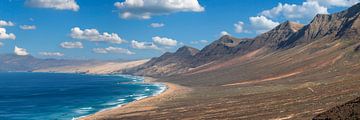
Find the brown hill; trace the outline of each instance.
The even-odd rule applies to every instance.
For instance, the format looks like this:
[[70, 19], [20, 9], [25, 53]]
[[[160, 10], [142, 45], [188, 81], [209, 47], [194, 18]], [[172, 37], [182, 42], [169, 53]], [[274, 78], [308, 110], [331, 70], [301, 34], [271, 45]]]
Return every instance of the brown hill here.
[[134, 68], [125, 71], [124, 73], [130, 73], [136, 75], [143, 75], [155, 77], [161, 77], [159, 76], [178, 74], [186, 72], [191, 66], [191, 63], [194, 58], [194, 55], [200, 51], [198, 49], [186, 46], [184, 46], [180, 48], [174, 53], [171, 53], [167, 52], [161, 56], [160, 57], [151, 59], [150, 61], [144, 64]]
[[[126, 110], [109, 112], [110, 113], [105, 115], [99, 114], [98, 117], [105, 119], [252, 119], [256, 120], [261, 119], [311, 119], [318, 114], [326, 111], [345, 102], [356, 98], [360, 96], [360, 59], [359, 18], [360, 4], [358, 4], [344, 11], [329, 15], [317, 15], [311, 23], [303, 27], [289, 22], [290, 25], [283, 24], [272, 30], [253, 39], [237, 39], [225, 36], [220, 40], [214, 42], [196, 54], [194, 59], [205, 59], [200, 62], [201, 66], [196, 66], [188, 72], [168, 77], [163, 77], [158, 81], [173, 83], [191, 89], [189, 92], [173, 91], [177, 94], [167, 94], [161, 97], [165, 99], [155, 99], [150, 102], [144, 102], [139, 106], [127, 106]], [[217, 53], [212, 53], [212, 51], [216, 52], [217, 49], [221, 51]], [[358, 112], [350, 112], [355, 114]]]

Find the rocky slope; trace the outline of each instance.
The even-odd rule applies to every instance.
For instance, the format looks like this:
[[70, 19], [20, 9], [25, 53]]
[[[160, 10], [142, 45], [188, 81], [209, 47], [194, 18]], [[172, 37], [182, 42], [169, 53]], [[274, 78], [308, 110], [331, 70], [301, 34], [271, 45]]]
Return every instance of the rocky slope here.
[[355, 120], [360, 118], [360, 97], [345, 103], [335, 107], [314, 117], [313, 120], [332, 120], [339, 119], [337, 120], [346, 119], [351, 119]]
[[199, 51], [193, 48], [187, 51], [194, 51], [190, 53], [186, 53], [180, 52], [191, 48], [189, 47], [184, 47], [180, 48], [177, 52], [173, 53], [166, 53], [159, 57], [160, 58], [155, 58], [144, 65], [135, 69], [129, 71], [128, 73], [139, 75], [143, 75], [157, 77], [161, 77], [174, 75], [184, 73], [201, 66], [201, 67], [205, 67], [216, 63], [220, 63], [226, 61], [235, 57], [241, 56], [259, 49], [262, 48], [270, 49], [267, 51], [274, 51], [279, 43], [286, 40], [304, 26], [294, 22], [286, 21], [268, 32], [260, 35], [254, 38], [244, 38], [240, 39], [227, 35], [222, 36], [221, 38], [213, 42], [205, 47]]
[[[307, 25], [303, 25], [298, 23], [287, 21], [279, 25], [273, 29], [254, 38], [245, 38], [239, 39], [226, 35], [208, 45], [188, 59], [186, 60], [185, 65], [183, 60], [178, 61], [172, 60], [171, 65], [167, 58], [172, 56], [166, 53], [155, 61], [150, 61], [146, 66], [136, 69], [138, 71], [136, 75], [148, 75], [152, 76], [153, 73], [156, 77], [174, 75], [184, 73], [188, 70], [196, 70], [206, 68], [215, 64], [221, 63], [240, 56], [243, 56], [258, 50], [264, 54], [268, 54], [277, 51], [285, 50], [297, 46], [306, 45], [318, 40], [325, 39], [334, 41], [337, 40], [343, 40], [349, 43], [354, 42], [353, 40], [360, 38], [360, 19], [359, 17], [360, 5], [358, 4], [346, 10], [341, 12], [329, 15], [322, 14], [316, 15], [314, 19]], [[166, 68], [164, 64], [160, 65], [154, 63], [156, 62], [161, 63], [163, 59], [166, 64]], [[157, 68], [155, 69], [148, 69], [146, 68]]]
[[[139, 107], [127, 107], [135, 110], [131, 112], [119, 112], [106, 116], [100, 116], [106, 119], [218, 119], [299, 119], [326, 118], [337, 118], [358, 119], [358, 98], [360, 94], [360, 55], [359, 21], [360, 3], [339, 13], [327, 15], [318, 15], [306, 26], [290, 22], [286, 22], [268, 32], [251, 39], [241, 39], [225, 36], [206, 47], [194, 55], [194, 60], [202, 60], [198, 64], [192, 65], [188, 72], [167, 77], [162, 74], [160, 81], [173, 83], [192, 89], [189, 93], [173, 96], [169, 95], [167, 99], [163, 99], [156, 104], [148, 103], [146, 109], [136, 111]], [[343, 104], [351, 99], [357, 99], [349, 103]]]
[[329, 15], [325, 14], [320, 14], [316, 15], [314, 19], [309, 24], [305, 26], [295, 34], [291, 35], [291, 37], [285, 41], [281, 42], [278, 46], [278, 47], [283, 48], [291, 47], [304, 43], [309, 43], [319, 39], [324, 39], [325, 36], [327, 38], [325, 39], [330, 39], [334, 40], [343, 38], [346, 39], [359, 39], [360, 37], [358, 36], [360, 32], [360, 20], [359, 16], [360, 12], [360, 4], [357, 4], [344, 11], [337, 13]]
[[155, 77], [160, 77], [160, 76], [177, 74], [186, 72], [191, 66], [191, 63], [194, 58], [194, 55], [198, 53], [199, 51], [198, 49], [186, 46], [180, 48], [174, 53], [167, 52], [162, 55], [162, 56], [155, 58], [152, 59], [146, 63], [137, 67], [130, 69], [124, 71], [124, 73], [128, 73], [136, 75], [143, 75]]

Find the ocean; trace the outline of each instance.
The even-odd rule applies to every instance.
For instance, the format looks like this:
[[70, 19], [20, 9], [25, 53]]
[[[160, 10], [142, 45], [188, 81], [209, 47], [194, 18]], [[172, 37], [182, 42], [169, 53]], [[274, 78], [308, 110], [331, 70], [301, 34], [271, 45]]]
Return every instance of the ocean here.
[[95, 75], [73, 74], [47, 73], [0, 73], [0, 120], [69, 120], [92, 114], [99, 111], [123, 105], [127, 103], [158, 94], [166, 89], [165, 85], [159, 84], [149, 84], [143, 83], [143, 78], [134, 76], [122, 75]]

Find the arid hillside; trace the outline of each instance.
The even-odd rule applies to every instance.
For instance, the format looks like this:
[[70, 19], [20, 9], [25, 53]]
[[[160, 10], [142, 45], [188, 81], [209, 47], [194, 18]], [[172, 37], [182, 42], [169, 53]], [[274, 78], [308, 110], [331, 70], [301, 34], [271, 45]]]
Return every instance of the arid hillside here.
[[[360, 3], [344, 11], [329, 15], [318, 15], [307, 25], [302, 25], [292, 22], [285, 22], [270, 31], [250, 39], [239, 39], [228, 36], [223, 37], [191, 56], [191, 66], [187, 65], [187, 71], [174, 74], [172, 68], [160, 75], [159, 81], [173, 83], [192, 90], [168, 96], [160, 101], [145, 103], [144, 110], [133, 106], [131, 111], [114, 112], [106, 115], [99, 115], [99, 119], [205, 119], [277, 119], [281, 120], [290, 119], [311, 119], [319, 114], [360, 96], [360, 48]], [[176, 59], [168, 63], [177, 65], [176, 69], [185, 68]], [[146, 71], [138, 75], [147, 75]]]

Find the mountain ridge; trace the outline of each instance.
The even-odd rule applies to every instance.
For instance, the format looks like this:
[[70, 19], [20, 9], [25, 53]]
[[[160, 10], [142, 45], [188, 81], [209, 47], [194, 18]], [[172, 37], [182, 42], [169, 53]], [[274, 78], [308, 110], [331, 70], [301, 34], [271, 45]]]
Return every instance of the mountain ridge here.
[[[339, 39], [342, 37], [344, 37], [348, 39], [352, 39], [353, 38], [349, 38], [349, 36], [356, 37], [354, 39], [358, 38], [360, 38], [355, 35], [360, 33], [360, 22], [359, 18], [360, 10], [360, 3], [357, 4], [343, 11], [337, 13], [331, 14], [317, 14], [311, 22], [298, 32], [293, 35], [286, 41], [281, 42], [278, 46], [280, 48], [286, 48], [293, 47], [299, 44], [313, 42], [311, 41], [316, 40], [326, 36], [331, 38], [327, 38], [329, 39]], [[352, 35], [347, 35], [347, 34], [351, 34]]]
[[148, 76], [157, 77], [165, 75], [170, 75], [175, 74], [182, 73], [188, 70], [191, 66], [191, 62], [194, 58], [194, 56], [200, 51], [197, 49], [192, 47], [186, 46], [179, 48], [176, 52], [172, 53], [168, 52], [165, 53], [159, 57], [153, 58], [149, 61], [142, 65], [129, 69], [121, 71], [122, 72], [128, 74], [141, 75], [141, 76], [145, 75]]
[[13, 71], [14, 72], [21, 72], [30, 71], [30, 72], [34, 70], [47, 68], [52, 67], [68, 66], [73, 65], [79, 65], [92, 63], [96, 63], [96, 61], [86, 60], [74, 60], [54, 59], [42, 59], [36, 58], [30, 55], [22, 56], [17, 55], [13, 54], [0, 54], [0, 71], [5, 72]]

